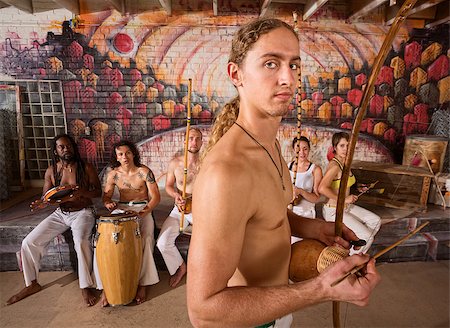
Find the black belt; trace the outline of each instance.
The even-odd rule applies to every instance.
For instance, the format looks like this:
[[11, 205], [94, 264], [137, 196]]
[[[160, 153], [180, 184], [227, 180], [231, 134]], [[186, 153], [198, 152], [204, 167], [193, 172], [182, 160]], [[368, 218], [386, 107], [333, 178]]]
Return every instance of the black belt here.
[[128, 201], [130, 202], [122, 201], [117, 202], [120, 204], [128, 205], [132, 206], [130, 205], [143, 205], [149, 203], [146, 201]]

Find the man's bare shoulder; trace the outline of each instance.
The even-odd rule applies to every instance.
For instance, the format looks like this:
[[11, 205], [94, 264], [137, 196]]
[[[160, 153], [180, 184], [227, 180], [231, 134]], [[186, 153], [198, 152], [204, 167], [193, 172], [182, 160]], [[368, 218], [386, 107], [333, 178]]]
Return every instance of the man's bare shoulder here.
[[145, 165], [142, 164], [142, 165], [138, 167], [138, 176], [144, 180], [145, 181], [152, 183], [156, 182], [156, 179], [153, 172], [150, 168]]
[[118, 174], [119, 172], [120, 174], [120, 167], [115, 167], [117, 168], [110, 168], [107, 172], [107, 177], [112, 177]]
[[206, 177], [207, 180], [217, 179], [224, 182], [231, 183], [237, 183], [242, 186], [249, 185], [251, 178], [252, 180], [251, 166], [244, 155], [229, 149], [217, 149], [217, 151], [213, 150], [206, 156], [200, 168], [200, 174]]
[[85, 166], [86, 171], [97, 173], [97, 169], [96, 168], [92, 163], [87, 162], [86, 161]]
[[169, 166], [176, 167], [181, 166], [179, 165], [184, 165], [184, 157], [182, 156], [176, 156], [169, 162]]
[[151, 171], [151, 169], [145, 165], [143, 164], [142, 164], [137, 168], [138, 170], [138, 171], [147, 173], [147, 172]]

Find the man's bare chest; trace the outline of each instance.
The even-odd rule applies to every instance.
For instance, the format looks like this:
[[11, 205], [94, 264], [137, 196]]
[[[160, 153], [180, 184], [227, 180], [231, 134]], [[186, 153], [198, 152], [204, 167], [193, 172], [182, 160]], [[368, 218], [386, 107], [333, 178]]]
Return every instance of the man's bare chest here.
[[146, 190], [145, 177], [143, 173], [139, 171], [133, 174], [125, 174], [118, 172], [116, 172], [113, 178], [115, 184], [120, 191], [128, 191], [141, 192]]

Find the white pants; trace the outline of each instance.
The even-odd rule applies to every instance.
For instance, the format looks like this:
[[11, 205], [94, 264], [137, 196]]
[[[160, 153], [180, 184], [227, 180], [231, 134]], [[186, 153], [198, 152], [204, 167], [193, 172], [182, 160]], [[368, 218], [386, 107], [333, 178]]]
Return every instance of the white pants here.
[[22, 267], [26, 286], [30, 286], [33, 280], [37, 280], [40, 267], [40, 261], [49, 242], [57, 236], [70, 228], [72, 229], [74, 247], [77, 254], [78, 265], [79, 285], [82, 289], [94, 286], [93, 280], [91, 276], [92, 266], [92, 257], [93, 251], [90, 239], [95, 221], [95, 218], [90, 208], [86, 208], [78, 211], [70, 212], [64, 212], [58, 208], [34, 228], [25, 238], [22, 243], [21, 254]]
[[[141, 269], [139, 279], [139, 285], [142, 286], [152, 285], [159, 282], [159, 277], [153, 255], [155, 241], [154, 240], [154, 221], [151, 212], [144, 217], [140, 218], [139, 225], [142, 241], [143, 252]], [[131, 210], [137, 212], [141, 211], [147, 204], [132, 204], [132, 202], [127, 204], [118, 203], [118, 209], [125, 210]], [[96, 288], [100, 290], [104, 288], [103, 287], [98, 270], [98, 267], [96, 259], [96, 248], [94, 251], [94, 272], [96, 284]]]
[[291, 314], [289, 314], [285, 316], [274, 321], [276, 322], [266, 328], [290, 328], [293, 321], [293, 315]]
[[[306, 201], [302, 200], [299, 205], [293, 206], [292, 210], [295, 214], [308, 218], [313, 219], [316, 217], [315, 206], [314, 204]], [[292, 244], [303, 239], [302, 238], [291, 236], [291, 244]]]
[[[355, 233], [357, 237], [366, 241], [366, 245], [357, 250], [351, 249], [350, 251], [350, 255], [354, 254], [365, 253], [368, 251], [373, 241], [376, 234], [380, 228], [381, 221], [379, 216], [363, 208], [353, 204], [351, 204], [344, 210], [343, 219], [343, 223]], [[335, 216], [336, 208], [325, 204], [323, 207], [323, 216], [326, 221], [335, 221]]]
[[[176, 274], [177, 269], [183, 264], [183, 259], [180, 253], [175, 244], [175, 239], [179, 236], [180, 232], [180, 227], [181, 213], [175, 205], [173, 209], [164, 222], [157, 240], [156, 244], [162, 255], [168, 269], [170, 275]], [[186, 227], [189, 223], [192, 224], [192, 214], [184, 214], [184, 221], [183, 226]]]

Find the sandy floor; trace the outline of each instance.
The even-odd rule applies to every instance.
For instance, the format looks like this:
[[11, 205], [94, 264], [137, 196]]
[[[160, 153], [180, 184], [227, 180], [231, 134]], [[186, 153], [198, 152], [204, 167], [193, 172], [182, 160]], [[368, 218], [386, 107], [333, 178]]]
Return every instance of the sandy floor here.
[[[104, 308], [97, 306], [88, 308], [83, 305], [76, 275], [70, 272], [45, 272], [40, 274], [40, 281], [44, 288], [41, 292], [10, 306], [5, 305], [6, 300], [23, 286], [23, 280], [20, 272], [0, 272], [0, 297], [1, 301], [0, 314], [0, 327], [191, 327], [186, 308], [186, 284], [174, 289], [168, 288], [168, 272], [160, 272], [161, 282], [149, 289], [148, 294], [150, 300], [139, 306], [134, 305]], [[449, 327], [449, 261], [438, 262], [417, 262], [381, 264], [378, 267], [383, 280], [375, 292], [368, 307], [362, 308], [345, 304], [341, 304], [341, 319], [343, 328], [359, 327]], [[324, 303], [295, 313], [293, 327], [332, 327], [331, 303]]]

